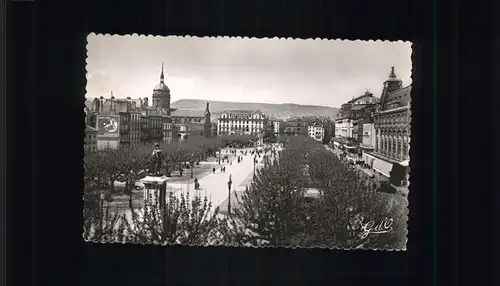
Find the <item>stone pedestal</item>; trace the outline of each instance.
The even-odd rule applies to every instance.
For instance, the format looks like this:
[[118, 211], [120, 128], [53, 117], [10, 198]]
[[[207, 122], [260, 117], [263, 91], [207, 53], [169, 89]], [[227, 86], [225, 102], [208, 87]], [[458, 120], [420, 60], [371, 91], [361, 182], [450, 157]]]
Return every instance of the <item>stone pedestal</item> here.
[[161, 176], [147, 176], [140, 180], [144, 185], [144, 206], [151, 205], [155, 205], [157, 197], [160, 200], [165, 203], [168, 197], [168, 195], [166, 191], [167, 187], [167, 182], [169, 178], [163, 175]]

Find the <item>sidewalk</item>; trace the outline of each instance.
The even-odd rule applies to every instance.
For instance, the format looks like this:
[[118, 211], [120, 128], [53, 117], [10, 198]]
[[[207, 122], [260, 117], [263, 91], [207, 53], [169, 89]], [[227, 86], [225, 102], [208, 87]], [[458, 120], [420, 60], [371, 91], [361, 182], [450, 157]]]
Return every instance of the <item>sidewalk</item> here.
[[[253, 174], [253, 156], [248, 153], [245, 157], [243, 154], [243, 161], [238, 164], [235, 158], [232, 165], [225, 163], [220, 165], [226, 167], [226, 172], [221, 172], [219, 166], [215, 174], [211, 173], [201, 178], [197, 178], [200, 184], [200, 190], [198, 191], [194, 190], [194, 184], [192, 180], [167, 184], [167, 189], [173, 190], [177, 193], [182, 192], [189, 192], [191, 196], [196, 195], [206, 195], [212, 203], [212, 210], [213, 210], [227, 199], [229, 194], [228, 185], [229, 178], [231, 175], [232, 183], [231, 188], [233, 192], [238, 189], [241, 184], [246, 181], [249, 175]], [[262, 156], [257, 160], [262, 161]]]

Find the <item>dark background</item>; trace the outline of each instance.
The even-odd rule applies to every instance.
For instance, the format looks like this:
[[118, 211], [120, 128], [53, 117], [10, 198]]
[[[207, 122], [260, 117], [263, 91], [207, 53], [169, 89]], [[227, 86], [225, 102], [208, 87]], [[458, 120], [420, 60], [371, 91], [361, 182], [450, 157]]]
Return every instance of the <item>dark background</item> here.
[[[9, 135], [9, 229], [9, 281], [16, 285], [238, 285], [242, 283], [257, 285], [353, 285], [362, 282], [367, 285], [459, 285], [458, 273], [491, 280], [491, 227], [486, 209], [491, 203], [492, 177], [481, 177], [493, 162], [491, 154], [495, 121], [489, 116], [494, 107], [486, 98], [492, 94], [492, 28], [490, 7], [477, 1], [462, 2], [417, 0], [356, 1], [296, 0], [140, 1], [49, 1], [8, 1], [8, 51]], [[85, 89], [86, 36], [89, 32], [117, 34], [276, 37], [381, 40], [408, 40], [414, 42], [413, 69], [410, 211], [408, 251], [352, 251], [309, 249], [259, 249], [245, 248], [85, 244], [82, 239], [82, 215], [83, 104]], [[432, 159], [436, 149], [437, 159]]]

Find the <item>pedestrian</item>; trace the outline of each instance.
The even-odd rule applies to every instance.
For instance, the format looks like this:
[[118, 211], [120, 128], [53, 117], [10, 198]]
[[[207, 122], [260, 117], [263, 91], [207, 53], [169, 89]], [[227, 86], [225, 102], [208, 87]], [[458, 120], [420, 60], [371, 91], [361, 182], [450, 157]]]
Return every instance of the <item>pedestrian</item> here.
[[216, 170], [214, 166], [212, 170], [213, 172], [214, 175]]

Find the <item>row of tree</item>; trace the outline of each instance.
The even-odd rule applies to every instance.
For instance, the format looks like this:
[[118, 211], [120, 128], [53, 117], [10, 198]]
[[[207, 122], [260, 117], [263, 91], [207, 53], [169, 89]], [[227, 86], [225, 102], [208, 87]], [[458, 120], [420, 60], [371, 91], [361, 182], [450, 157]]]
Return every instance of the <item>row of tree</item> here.
[[[158, 242], [162, 243], [215, 244], [257, 246], [261, 245], [314, 247], [367, 248], [404, 248], [406, 241], [406, 205], [392, 204], [391, 195], [377, 192], [375, 184], [368, 179], [362, 180], [355, 169], [342, 161], [316, 141], [304, 137], [294, 136], [280, 139], [286, 148], [278, 154], [279, 159], [257, 171], [251, 186], [241, 195], [237, 197], [239, 204], [233, 209], [230, 217], [221, 218], [218, 214], [218, 208], [212, 213], [209, 200], [204, 197], [189, 198], [189, 196], [171, 197], [166, 204], [141, 211], [131, 210], [132, 220], [121, 219], [105, 214], [106, 218], [89, 224], [86, 228], [87, 239], [100, 239], [104, 235], [122, 240], [125, 236], [146, 243]], [[314, 186], [318, 193], [312, 197], [310, 188]]]
[[[85, 188], [87, 193], [97, 190], [105, 190], [114, 191], [114, 182], [119, 181], [128, 183], [132, 183], [143, 177], [148, 171], [148, 161], [154, 146], [142, 145], [137, 145], [126, 148], [99, 150], [101, 151], [86, 151], [84, 159], [84, 172]], [[160, 143], [160, 148], [165, 156], [165, 160], [163, 163], [165, 169], [164, 173], [168, 175], [175, 169], [181, 168], [182, 163], [193, 161], [201, 161], [206, 159], [211, 156], [216, 156], [217, 152], [222, 148], [232, 146], [251, 146], [256, 139], [250, 136], [233, 135], [214, 138], [197, 137], [186, 141], [170, 143]]]

